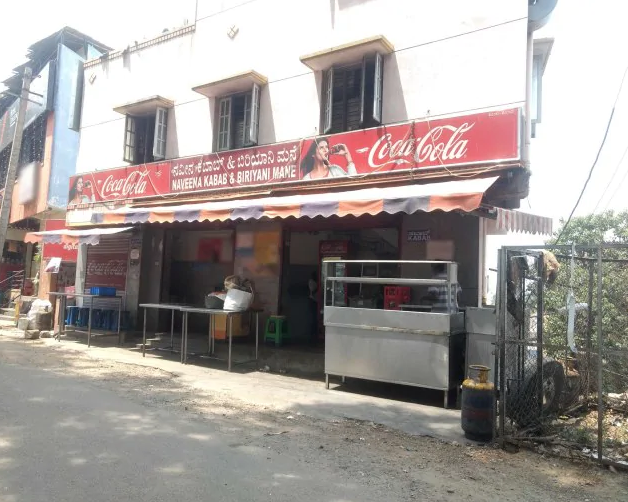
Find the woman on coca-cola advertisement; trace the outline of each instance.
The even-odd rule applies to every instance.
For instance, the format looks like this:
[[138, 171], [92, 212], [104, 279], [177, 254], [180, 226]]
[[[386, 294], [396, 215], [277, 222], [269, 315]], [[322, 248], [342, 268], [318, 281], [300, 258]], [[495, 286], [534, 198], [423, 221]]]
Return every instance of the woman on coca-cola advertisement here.
[[94, 202], [94, 198], [91, 192], [91, 183], [88, 181], [84, 181], [83, 176], [78, 176], [74, 181], [71, 188], [70, 187], [68, 206], [89, 203]]
[[[355, 166], [350, 153], [345, 145], [340, 143], [331, 146], [329, 139], [325, 137], [320, 137], [314, 139], [310, 146], [301, 163], [302, 179], [307, 180], [352, 176], [357, 174]], [[330, 156], [344, 156], [346, 161], [346, 170], [338, 165], [330, 161]]]

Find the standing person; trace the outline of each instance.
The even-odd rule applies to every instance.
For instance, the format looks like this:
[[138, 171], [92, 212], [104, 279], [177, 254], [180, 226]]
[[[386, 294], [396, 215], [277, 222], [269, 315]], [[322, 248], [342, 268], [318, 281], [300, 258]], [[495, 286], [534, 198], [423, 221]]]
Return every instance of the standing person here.
[[[302, 180], [309, 180], [329, 178], [334, 178], [357, 175], [357, 171], [354, 162], [345, 144], [337, 144], [330, 148], [328, 137], [322, 137], [314, 139], [301, 163], [301, 168], [303, 176]], [[329, 159], [330, 155], [341, 155], [345, 157], [347, 164], [347, 170], [335, 164], [332, 164]]]
[[[458, 312], [459, 303], [459, 299], [462, 289], [458, 283], [452, 289], [450, 300], [447, 296], [448, 289], [447, 286], [432, 286], [428, 288], [427, 300], [432, 303], [432, 310], [438, 312], [454, 313]], [[432, 275], [434, 279], [443, 280], [447, 280], [447, 268], [445, 263], [440, 262], [432, 265]]]
[[311, 322], [310, 341], [313, 345], [317, 342], [318, 332], [318, 302], [317, 298], [318, 286], [318, 278], [316, 272], [312, 272], [311, 276], [308, 282], [309, 294], [308, 298], [309, 298], [311, 317]]

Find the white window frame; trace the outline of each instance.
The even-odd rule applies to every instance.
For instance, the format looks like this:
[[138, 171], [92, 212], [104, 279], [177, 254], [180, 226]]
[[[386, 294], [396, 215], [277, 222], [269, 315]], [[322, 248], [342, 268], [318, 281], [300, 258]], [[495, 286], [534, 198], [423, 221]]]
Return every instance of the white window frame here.
[[[380, 124], [382, 123], [382, 114], [383, 102], [382, 98], [383, 94], [383, 56], [379, 53], [375, 53], [375, 60], [374, 82], [373, 101], [373, 111], [372, 116], [373, 120]], [[364, 80], [363, 82], [363, 88], [364, 86]]]
[[232, 133], [233, 117], [233, 99], [238, 96], [244, 96], [244, 125], [242, 133], [242, 146], [247, 147], [258, 145], [259, 135], [259, 124], [260, 108], [261, 88], [258, 84], [254, 83], [250, 91], [235, 94], [219, 98], [218, 103], [217, 151], [225, 151], [233, 149]]
[[133, 116], [127, 115], [125, 121], [124, 149], [123, 150], [123, 161], [129, 163], [134, 164], [136, 159], [136, 147], [137, 143], [136, 132], [136, 121]]
[[155, 120], [153, 144], [153, 150], [152, 152], [154, 160], [162, 160], [166, 158], [166, 145], [167, 131], [168, 109], [161, 107], [157, 107], [155, 115]]
[[327, 134], [331, 131], [332, 127], [333, 111], [333, 97], [334, 75], [334, 67], [328, 69], [326, 73], [325, 100], [324, 116], [323, 127], [323, 133]]
[[231, 123], [232, 101], [232, 96], [219, 98], [218, 109], [219, 109], [218, 126], [217, 149], [219, 151], [231, 150]]
[[261, 87], [254, 82], [251, 94], [250, 124], [248, 138], [248, 144], [246, 140], [244, 144], [253, 145], [258, 145], [259, 128], [260, 110]]

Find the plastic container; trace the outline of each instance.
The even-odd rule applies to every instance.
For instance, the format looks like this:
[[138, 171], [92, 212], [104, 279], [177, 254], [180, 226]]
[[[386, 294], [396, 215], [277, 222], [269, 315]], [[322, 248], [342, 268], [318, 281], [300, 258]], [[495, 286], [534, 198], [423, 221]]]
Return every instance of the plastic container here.
[[111, 297], [116, 296], [116, 288], [112, 287], [107, 287], [98, 286], [94, 287], [90, 287], [90, 294], [93, 295], [102, 296], [106, 296]]
[[247, 292], [236, 289], [229, 289], [226, 296], [224, 303], [224, 310], [236, 311], [240, 311], [247, 310], [250, 306], [252, 302], [253, 298], [252, 293]]

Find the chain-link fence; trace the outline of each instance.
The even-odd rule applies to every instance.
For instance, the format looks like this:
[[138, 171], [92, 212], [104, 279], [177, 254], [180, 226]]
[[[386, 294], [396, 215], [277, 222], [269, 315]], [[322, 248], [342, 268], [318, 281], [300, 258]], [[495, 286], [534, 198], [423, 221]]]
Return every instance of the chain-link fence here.
[[498, 330], [496, 386], [498, 390], [497, 430], [500, 441], [530, 439], [569, 450], [569, 455], [576, 454], [609, 463], [628, 466], [628, 246], [567, 246], [531, 248], [516, 247], [500, 249], [497, 306]]

